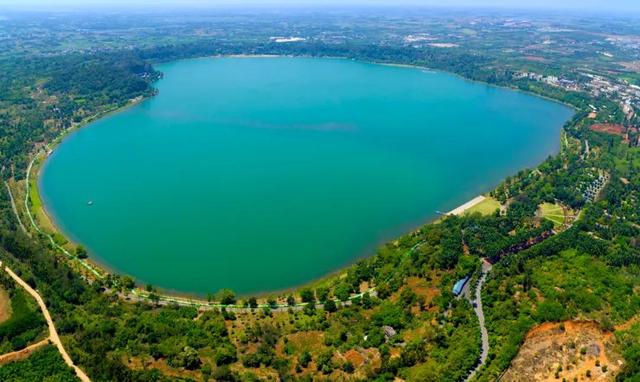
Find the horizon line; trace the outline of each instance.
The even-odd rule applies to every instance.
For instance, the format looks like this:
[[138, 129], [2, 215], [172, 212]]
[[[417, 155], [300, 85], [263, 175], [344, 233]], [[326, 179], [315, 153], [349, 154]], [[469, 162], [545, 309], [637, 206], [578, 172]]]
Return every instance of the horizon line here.
[[185, 4], [167, 3], [154, 4], [146, 3], [138, 4], [114, 3], [80, 4], [50, 4], [42, 5], [36, 4], [8, 3], [0, 13], [15, 11], [25, 11], [58, 13], [74, 11], [147, 11], [151, 13], [179, 9], [184, 11], [195, 10], [270, 10], [274, 11], [287, 10], [327, 10], [380, 9], [428, 9], [466, 11], [491, 11], [514, 12], [537, 12], [556, 13], [569, 11], [578, 14], [587, 14], [597, 12], [601, 14], [618, 14], [623, 13], [628, 17], [640, 16], [640, 9], [617, 8], [603, 9], [596, 7], [586, 7], [566, 5], [557, 7], [552, 7], [541, 5], [488, 5], [432, 4], [417, 4], [413, 3], [397, 4], [367, 3], [357, 4], [341, 4], [337, 2], [331, 2], [323, 4], [309, 4], [282, 2], [256, 2], [251, 1], [240, 4], [236, 3], [218, 3], [214, 4], [190, 3]]

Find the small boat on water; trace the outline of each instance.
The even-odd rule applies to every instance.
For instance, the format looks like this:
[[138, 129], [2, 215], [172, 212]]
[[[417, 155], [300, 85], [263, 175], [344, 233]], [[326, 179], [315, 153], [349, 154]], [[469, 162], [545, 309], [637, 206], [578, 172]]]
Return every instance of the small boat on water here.
[[92, 204], [93, 206], [93, 200], [92, 202], [91, 200], [87, 202], [87, 205], [91, 206]]

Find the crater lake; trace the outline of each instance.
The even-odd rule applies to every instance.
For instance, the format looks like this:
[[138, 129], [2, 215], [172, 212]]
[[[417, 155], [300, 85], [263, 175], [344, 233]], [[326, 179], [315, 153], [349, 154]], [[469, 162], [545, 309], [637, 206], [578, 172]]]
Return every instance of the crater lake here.
[[533, 167], [559, 150], [561, 126], [574, 114], [567, 106], [523, 93], [467, 81], [454, 75], [415, 68], [380, 65], [342, 59], [275, 57], [230, 57], [186, 60], [157, 65], [165, 77], [156, 83], [159, 95], [97, 121], [67, 136], [46, 160], [37, 183], [48, 214], [66, 236], [88, 248], [91, 258], [116, 271], [168, 290], [201, 295], [227, 287], [243, 295], [296, 287], [337, 270], [375, 251], [376, 247], [437, 217], [437, 211], [448, 211], [497, 185], [503, 178], [527, 167]]

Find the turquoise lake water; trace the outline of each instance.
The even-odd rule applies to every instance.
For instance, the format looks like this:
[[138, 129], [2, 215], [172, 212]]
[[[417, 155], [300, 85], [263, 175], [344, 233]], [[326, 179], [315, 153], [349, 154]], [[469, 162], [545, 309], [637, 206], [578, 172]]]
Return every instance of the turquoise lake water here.
[[400, 235], [437, 216], [436, 211], [448, 211], [497, 185], [505, 176], [535, 165], [559, 150], [559, 128], [573, 115], [569, 107], [522, 93], [469, 82], [452, 75], [413, 68], [386, 66], [339, 59], [284, 58], [213, 58], [179, 61], [158, 66], [165, 75], [157, 84], [159, 96], [98, 121], [70, 135], [54, 151], [44, 166], [38, 185], [48, 212], [69, 237], [87, 247], [92, 257], [112, 269], [168, 290], [201, 294], [228, 287], [242, 294], [281, 290], [316, 279], [372, 253], [377, 245]]

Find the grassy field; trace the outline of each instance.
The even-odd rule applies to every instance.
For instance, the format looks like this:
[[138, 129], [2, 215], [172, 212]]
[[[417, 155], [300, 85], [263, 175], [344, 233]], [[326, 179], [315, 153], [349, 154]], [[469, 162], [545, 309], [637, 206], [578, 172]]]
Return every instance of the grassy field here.
[[29, 198], [31, 206], [30, 210], [34, 218], [41, 229], [50, 234], [56, 232], [55, 228], [44, 211], [44, 207], [42, 203], [37, 185], [37, 179], [39, 174], [39, 170], [42, 163], [41, 160], [37, 160], [32, 170], [31, 175], [29, 191]]
[[478, 212], [483, 215], [488, 215], [493, 214], [496, 210], [500, 208], [500, 203], [495, 199], [491, 197], [486, 197], [486, 199], [472, 207], [464, 212], [469, 214]]
[[[42, 230], [51, 235], [56, 243], [64, 248], [73, 254], [75, 250], [75, 245], [68, 240], [57, 228], [53, 223], [47, 214], [41, 199], [37, 185], [37, 179], [39, 176], [40, 169], [43, 163], [43, 160], [39, 159], [34, 164], [31, 174], [29, 192], [30, 210], [37, 224]], [[29, 226], [30, 222], [26, 221]], [[25, 187], [23, 183], [21, 187]]]
[[554, 227], [559, 227], [563, 224], [565, 219], [564, 212], [561, 206], [557, 204], [543, 203], [540, 207], [541, 216], [546, 219], [554, 223]]

